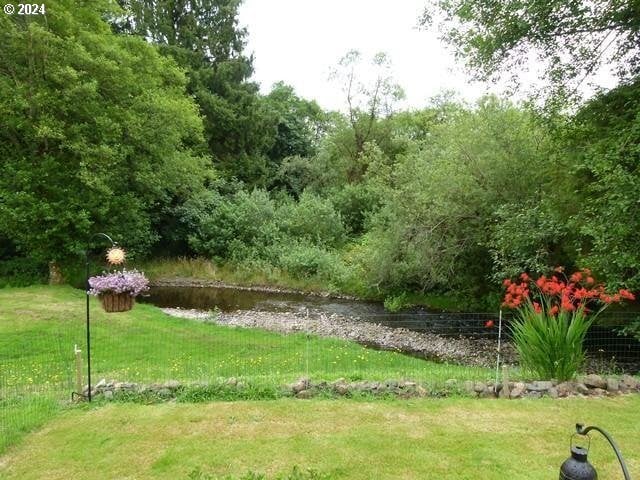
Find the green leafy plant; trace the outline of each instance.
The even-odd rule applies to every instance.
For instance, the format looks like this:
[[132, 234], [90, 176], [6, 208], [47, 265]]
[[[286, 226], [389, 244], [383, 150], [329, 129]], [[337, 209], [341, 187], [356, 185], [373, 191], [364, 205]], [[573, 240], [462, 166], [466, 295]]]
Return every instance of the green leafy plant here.
[[519, 354], [521, 366], [526, 370], [541, 378], [554, 378], [560, 380], [571, 379], [584, 363], [585, 357], [584, 350], [582, 346], [586, 334], [593, 321], [583, 311], [577, 312], [570, 312], [562, 311], [555, 317], [542, 312], [536, 312], [531, 303], [527, 303], [519, 312], [517, 317], [512, 326], [513, 339]]
[[557, 268], [556, 273], [549, 278], [543, 275], [534, 282], [526, 273], [521, 274], [518, 281], [504, 280], [506, 291], [503, 306], [517, 309], [516, 316], [511, 326], [514, 342], [523, 368], [538, 378], [564, 380], [572, 379], [584, 363], [585, 355], [583, 344], [586, 335], [594, 320], [609, 304], [629, 300], [635, 300], [635, 296], [628, 290], [622, 289], [613, 294], [608, 294], [603, 284], [597, 284], [588, 268], [574, 273], [568, 278], [564, 277], [562, 268]]

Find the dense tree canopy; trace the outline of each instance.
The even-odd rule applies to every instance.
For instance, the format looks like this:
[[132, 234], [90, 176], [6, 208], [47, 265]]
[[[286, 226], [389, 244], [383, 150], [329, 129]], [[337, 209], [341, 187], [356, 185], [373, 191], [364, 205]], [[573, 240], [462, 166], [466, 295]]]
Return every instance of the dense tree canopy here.
[[326, 289], [376, 298], [392, 298], [388, 305], [402, 306], [411, 293], [464, 296], [464, 307], [497, 306], [491, 297], [504, 279], [520, 272], [543, 273], [556, 266], [587, 267], [612, 285], [640, 289], [640, 256], [638, 248], [640, 181], [640, 84], [638, 80], [638, 10], [635, 2], [434, 1], [428, 13], [442, 16], [445, 35], [481, 78], [519, 67], [533, 53], [550, 62], [549, 79], [555, 93], [569, 90], [601, 62], [617, 67], [621, 84], [567, 110], [536, 111], [532, 106], [490, 96], [468, 105], [449, 93], [440, 94], [419, 110], [399, 110], [402, 89], [393, 81], [390, 58], [383, 54], [374, 55], [372, 77], [361, 72], [362, 56], [353, 50], [339, 61], [332, 77], [336, 95], [345, 100], [345, 112], [327, 112], [280, 81], [265, 95], [251, 79], [253, 59], [244, 53], [247, 32], [238, 26], [238, 0], [123, 0], [83, 6], [69, 0], [50, 0], [46, 16], [0, 16], [0, 244], [0, 285], [8, 275], [38, 276], [50, 261], [73, 263], [96, 231], [107, 231], [141, 257], [200, 255], [235, 272], [254, 272], [276, 281], [309, 281]]
[[203, 1], [183, 0], [121, 0], [121, 4], [125, 9], [127, 15], [115, 17], [114, 27], [117, 31], [137, 35], [158, 46], [163, 54], [171, 57], [187, 71], [189, 93], [193, 95], [204, 120], [205, 134], [216, 167], [229, 178], [236, 178], [252, 185], [266, 185], [270, 169], [268, 154], [274, 147], [278, 121], [277, 113], [272, 111], [267, 101], [258, 94], [258, 85], [248, 80], [253, 72], [252, 59], [244, 54], [246, 30], [238, 27], [238, 0], [207, 0]]
[[640, 250], [638, 246], [638, 233], [640, 229], [640, 82], [636, 81], [596, 97], [574, 117], [570, 134], [569, 154], [576, 156], [576, 171], [583, 208], [576, 214], [575, 223], [583, 239], [580, 245], [580, 263], [591, 265], [606, 275], [610, 282], [618, 284], [640, 286]]
[[185, 78], [174, 62], [161, 56], [151, 47], [137, 38], [113, 35], [101, 16], [109, 12], [64, 1], [52, 1], [47, 4], [48, 12], [46, 20], [36, 16], [0, 16], [0, 40], [3, 46], [0, 56], [0, 146], [3, 160], [0, 164], [0, 236], [11, 242], [20, 253], [45, 261], [62, 260], [84, 249], [93, 231], [108, 230], [125, 241], [134, 251], [145, 252], [159, 239], [159, 227], [172, 216], [171, 207], [182, 202], [202, 186], [208, 173], [203, 145], [202, 124], [195, 105], [185, 92]]

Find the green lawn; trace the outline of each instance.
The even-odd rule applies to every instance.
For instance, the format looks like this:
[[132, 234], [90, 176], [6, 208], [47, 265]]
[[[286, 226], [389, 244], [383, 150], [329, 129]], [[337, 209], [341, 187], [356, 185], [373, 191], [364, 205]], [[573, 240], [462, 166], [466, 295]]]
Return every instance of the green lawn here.
[[[291, 471], [294, 466], [311, 469], [334, 479], [525, 479], [529, 480], [557, 478], [559, 466], [567, 456], [570, 436], [577, 421], [598, 425], [611, 433], [619, 444], [634, 478], [640, 477], [640, 453], [637, 430], [640, 419], [640, 396], [622, 398], [512, 401], [463, 399], [426, 399], [407, 401], [293, 400], [154, 405], [114, 404], [99, 408], [69, 410], [0, 458], [0, 477], [8, 480], [101, 478], [106, 479], [161, 479], [216, 478], [228, 475], [238, 478], [250, 471], [267, 474], [268, 478]], [[603, 479], [621, 478], [613, 453], [602, 437], [593, 435], [590, 458]]]
[[[169, 317], [153, 306], [138, 304], [131, 312], [112, 314], [103, 312], [97, 299], [91, 298], [92, 329], [92, 359], [94, 383], [102, 378], [143, 383], [159, 382], [174, 379], [182, 381], [214, 381], [221, 378], [240, 377], [252, 385], [281, 385], [304, 375], [315, 379], [332, 380], [342, 377], [353, 380], [412, 379], [432, 384], [441, 384], [449, 378], [468, 379], [486, 379], [492, 376], [492, 370], [433, 363], [396, 353], [372, 350], [348, 341], [313, 337], [302, 334], [284, 335], [252, 329], [230, 328]], [[55, 401], [69, 399], [73, 389], [74, 367], [74, 344], [85, 350], [85, 305], [83, 292], [69, 287], [34, 286], [26, 288], [0, 288], [0, 452], [26, 432], [39, 425], [56, 410]]]
[[[285, 335], [253, 329], [231, 328], [170, 317], [153, 306], [138, 304], [131, 312], [112, 314], [103, 312], [97, 300], [92, 298], [92, 362], [94, 379], [105, 377], [123, 381], [150, 382], [174, 379], [198, 381], [230, 376], [285, 382], [307, 373], [313, 378], [332, 379], [343, 377], [353, 379], [409, 378], [431, 382], [441, 382], [449, 378], [490, 378], [491, 370], [433, 363], [400, 354], [369, 349], [349, 341], [312, 337], [303, 334]], [[0, 357], [4, 367], [3, 387], [8, 389], [28, 387], [37, 390], [55, 384], [68, 384], [73, 375], [73, 349], [75, 343], [84, 349], [84, 293], [67, 287], [40, 287], [0, 289]]]

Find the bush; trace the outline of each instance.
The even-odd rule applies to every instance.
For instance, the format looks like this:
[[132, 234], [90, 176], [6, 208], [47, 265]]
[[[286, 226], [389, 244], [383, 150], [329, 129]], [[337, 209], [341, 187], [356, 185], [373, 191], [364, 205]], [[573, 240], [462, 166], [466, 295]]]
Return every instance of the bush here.
[[373, 188], [365, 184], [348, 184], [341, 188], [335, 191], [331, 195], [331, 200], [334, 206], [344, 220], [344, 223], [348, 229], [351, 235], [361, 235], [367, 230], [369, 217], [380, 208], [381, 201], [380, 194], [375, 192]]
[[255, 190], [250, 193], [240, 191], [231, 197], [223, 197], [214, 193], [201, 204], [194, 205], [190, 213], [189, 222], [194, 225], [195, 232], [190, 235], [189, 244], [197, 253], [218, 260], [243, 260], [253, 258], [267, 258], [269, 251], [269, 247], [278, 242], [280, 235], [275, 220], [276, 207], [266, 191]]
[[338, 255], [316, 246], [303, 243], [293, 243], [295, 244], [285, 246], [282, 250], [279, 260], [280, 266], [293, 276], [300, 278], [306, 278], [314, 276], [318, 276], [326, 280], [330, 280], [333, 276], [340, 263], [340, 259]]
[[283, 234], [293, 239], [322, 247], [338, 247], [345, 243], [346, 235], [340, 214], [335, 210], [331, 202], [305, 190], [301, 196], [299, 202], [286, 202], [278, 209], [278, 224]]
[[413, 306], [409, 296], [406, 292], [403, 292], [398, 295], [387, 296], [384, 300], [384, 308], [388, 311], [394, 313]]
[[45, 283], [47, 278], [48, 272], [47, 265], [29, 258], [21, 257], [14, 257], [12, 258], [0, 261], [0, 288], [9, 286], [18, 287], [26, 286], [38, 283]]
[[583, 343], [586, 334], [594, 319], [588, 319], [583, 310], [572, 312], [562, 311], [555, 317], [542, 312], [536, 312], [531, 304], [527, 304], [518, 314], [512, 325], [513, 339], [519, 355], [521, 366], [537, 378], [544, 379], [570, 380], [583, 365], [585, 358]]

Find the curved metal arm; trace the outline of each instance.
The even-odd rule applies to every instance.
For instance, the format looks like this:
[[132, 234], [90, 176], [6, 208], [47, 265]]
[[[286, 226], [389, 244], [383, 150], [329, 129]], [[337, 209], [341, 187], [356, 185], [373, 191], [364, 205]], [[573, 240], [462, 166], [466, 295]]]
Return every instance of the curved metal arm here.
[[118, 242], [114, 242], [112, 238], [108, 235], [104, 233], [96, 233], [92, 235], [94, 236], [92, 237], [101, 236], [105, 238], [111, 242], [112, 246], [116, 246]]
[[622, 455], [612, 437], [605, 431], [596, 426], [592, 426], [584, 427], [584, 425], [577, 423], [576, 426], [576, 432], [580, 435], [586, 435], [589, 431], [593, 430], [597, 431], [603, 435], [607, 440], [610, 444], [614, 451], [622, 468], [625, 480], [631, 480], [629, 473]]

